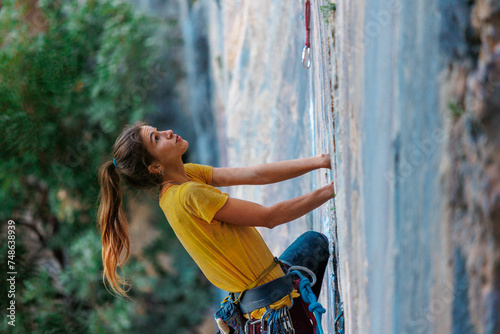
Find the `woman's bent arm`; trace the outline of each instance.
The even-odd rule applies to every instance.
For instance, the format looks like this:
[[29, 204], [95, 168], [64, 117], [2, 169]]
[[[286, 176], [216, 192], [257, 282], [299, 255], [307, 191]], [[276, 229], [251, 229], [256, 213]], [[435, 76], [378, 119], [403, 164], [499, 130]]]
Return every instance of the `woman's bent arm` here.
[[289, 222], [304, 215], [334, 197], [334, 187], [332, 183], [310, 193], [294, 198], [266, 207], [252, 202], [231, 198], [228, 199], [226, 203], [215, 215], [214, 219], [227, 223], [236, 225], [259, 226], [270, 228]]
[[266, 184], [278, 182], [293, 178], [304, 174], [310, 171], [320, 168], [326, 168], [331, 169], [329, 153], [307, 158], [263, 164], [241, 168], [213, 168], [212, 185], [217, 186], [227, 186], [249, 184], [253, 185], [262, 184]]

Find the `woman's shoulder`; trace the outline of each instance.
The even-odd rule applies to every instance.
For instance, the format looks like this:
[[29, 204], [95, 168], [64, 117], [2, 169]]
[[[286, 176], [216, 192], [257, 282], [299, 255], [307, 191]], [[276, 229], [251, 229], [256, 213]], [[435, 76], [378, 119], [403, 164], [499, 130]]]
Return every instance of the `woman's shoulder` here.
[[222, 197], [226, 197], [229, 194], [224, 193], [219, 189], [213, 186], [206, 184], [202, 182], [190, 181], [183, 184], [179, 186], [178, 191], [178, 197], [181, 203], [190, 203], [202, 201], [212, 200], [212, 199], [216, 200]]
[[197, 181], [191, 181], [185, 182], [181, 184], [176, 184], [170, 185], [161, 191], [160, 196], [160, 204], [163, 202], [167, 203], [171, 205], [175, 203], [184, 204], [188, 198], [192, 196], [193, 193], [199, 192], [200, 187], [209, 186]]
[[192, 163], [185, 163], [184, 166], [187, 175], [191, 180], [207, 184], [211, 185], [212, 181], [212, 166], [198, 164]]
[[195, 180], [191, 180], [191, 181], [180, 184], [178, 189], [179, 193], [183, 195], [191, 193], [196, 193], [202, 191], [218, 191], [220, 190], [216, 188], [211, 185], [201, 182]]
[[176, 198], [181, 201], [181, 202], [190, 197], [202, 193], [211, 193], [209, 192], [221, 193], [220, 190], [210, 185], [200, 181], [196, 180], [193, 180], [179, 184], [170, 185], [165, 189], [161, 191], [160, 197], [160, 201], [166, 198], [168, 193], [170, 198]]

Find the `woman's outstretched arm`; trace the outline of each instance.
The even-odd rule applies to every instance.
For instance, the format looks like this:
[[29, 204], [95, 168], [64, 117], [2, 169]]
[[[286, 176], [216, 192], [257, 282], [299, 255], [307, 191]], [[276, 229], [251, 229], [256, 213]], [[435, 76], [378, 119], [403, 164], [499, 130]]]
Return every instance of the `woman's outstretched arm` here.
[[278, 182], [293, 178], [304, 174], [310, 171], [321, 168], [326, 168], [331, 169], [329, 154], [322, 154], [317, 156], [306, 158], [257, 165], [248, 167], [238, 168], [213, 168], [212, 185], [217, 187], [222, 186], [245, 185], [253, 185], [266, 184]]
[[227, 223], [236, 225], [259, 226], [270, 228], [289, 222], [302, 216], [318, 207], [330, 199], [334, 197], [335, 193], [333, 183], [322, 187], [305, 195], [280, 202], [276, 204], [266, 207], [253, 202], [229, 198], [225, 204], [214, 216], [215, 219]]

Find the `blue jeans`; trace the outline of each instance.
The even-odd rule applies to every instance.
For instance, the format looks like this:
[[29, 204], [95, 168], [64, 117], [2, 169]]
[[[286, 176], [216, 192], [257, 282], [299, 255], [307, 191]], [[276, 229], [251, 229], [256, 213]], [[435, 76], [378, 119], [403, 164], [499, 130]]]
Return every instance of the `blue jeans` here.
[[279, 258], [293, 265], [303, 266], [309, 269], [315, 273], [317, 280], [316, 284], [312, 288], [312, 290], [318, 299], [320, 291], [325, 270], [328, 263], [329, 255], [329, 245], [327, 237], [321, 233], [313, 231], [309, 231], [304, 233], [295, 240], [283, 253]]

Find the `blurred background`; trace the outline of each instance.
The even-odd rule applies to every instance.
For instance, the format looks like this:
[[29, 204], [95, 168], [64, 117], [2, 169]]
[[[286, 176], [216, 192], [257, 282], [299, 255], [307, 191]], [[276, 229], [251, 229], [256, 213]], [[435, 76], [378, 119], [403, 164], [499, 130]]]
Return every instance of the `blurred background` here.
[[[207, 90], [206, 63], [207, 46], [200, 29], [194, 29], [198, 18], [188, 16], [193, 1], [120, 1], [112, 0], [10, 1], [0, 1], [0, 174], [0, 219], [2, 223], [0, 247], [1, 286], [7, 288], [7, 227], [8, 220], [15, 221], [15, 256], [16, 282], [16, 327], [8, 325], [2, 310], [1, 333], [213, 333], [211, 306], [216, 304], [215, 292], [177, 240], [157, 204], [157, 193], [143, 193], [125, 188], [126, 213], [129, 219], [131, 236], [131, 256], [125, 267], [125, 275], [133, 284], [129, 293], [134, 302], [113, 297], [103, 286], [100, 236], [96, 222], [98, 189], [97, 170], [102, 163], [111, 160], [113, 142], [124, 126], [142, 119], [162, 129], [173, 129], [191, 143], [185, 160], [217, 165], [219, 154]], [[4, 311], [9, 305], [7, 291], [1, 290], [0, 307]]]

